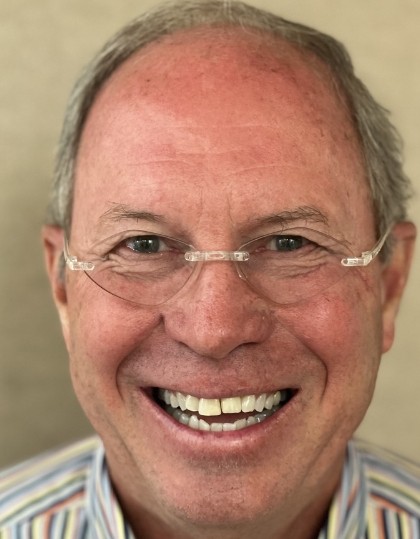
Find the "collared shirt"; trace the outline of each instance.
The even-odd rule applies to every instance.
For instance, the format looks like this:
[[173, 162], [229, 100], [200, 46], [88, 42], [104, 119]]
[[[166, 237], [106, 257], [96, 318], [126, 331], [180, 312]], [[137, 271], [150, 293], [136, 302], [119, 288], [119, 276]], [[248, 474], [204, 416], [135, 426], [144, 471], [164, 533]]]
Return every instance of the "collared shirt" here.
[[[60, 450], [51, 452], [9, 469], [0, 474], [0, 539], [135, 539], [112, 491], [103, 447], [99, 439], [93, 437]], [[351, 442], [348, 447], [341, 484], [332, 502], [325, 524], [319, 535], [319, 539], [420, 539], [420, 467], [389, 453], [382, 452], [360, 442]]]

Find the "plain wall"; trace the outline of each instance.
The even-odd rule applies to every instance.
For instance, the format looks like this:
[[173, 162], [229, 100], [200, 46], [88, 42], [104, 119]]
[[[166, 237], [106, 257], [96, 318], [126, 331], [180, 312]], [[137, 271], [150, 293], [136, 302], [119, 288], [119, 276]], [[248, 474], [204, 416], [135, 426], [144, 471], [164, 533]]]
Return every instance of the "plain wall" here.
[[[39, 232], [43, 218], [51, 175], [53, 155], [66, 100], [77, 73], [104, 41], [124, 23], [157, 2], [126, 0], [0, 0], [0, 183], [0, 334], [1, 338], [0, 401], [0, 467], [40, 451], [85, 435], [90, 429], [73, 396], [67, 371], [67, 359], [43, 267]], [[405, 141], [406, 169], [420, 192], [420, 158], [419, 137], [420, 115], [420, 3], [416, 0], [291, 0], [250, 2], [260, 7], [271, 9], [282, 16], [314, 26], [344, 41], [352, 56], [358, 73], [381, 103], [389, 110]], [[374, 402], [360, 430], [360, 435], [420, 461], [420, 365], [419, 356], [420, 334], [420, 251], [417, 252], [412, 274], [399, 319], [396, 341], [392, 351], [384, 356]], [[419, 224], [420, 199], [416, 198], [411, 205], [411, 217]]]

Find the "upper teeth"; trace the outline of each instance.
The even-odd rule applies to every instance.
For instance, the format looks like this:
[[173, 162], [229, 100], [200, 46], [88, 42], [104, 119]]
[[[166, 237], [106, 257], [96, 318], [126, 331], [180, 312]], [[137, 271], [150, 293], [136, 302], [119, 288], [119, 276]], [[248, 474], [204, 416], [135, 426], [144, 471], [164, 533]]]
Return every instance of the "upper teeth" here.
[[216, 416], [223, 414], [258, 411], [256, 412], [261, 412], [265, 409], [270, 410], [281, 402], [287, 399], [287, 390], [261, 394], [257, 395], [238, 396], [234, 397], [207, 399], [168, 390], [164, 389], [159, 389], [159, 395], [160, 399], [173, 408], [179, 408], [183, 411], [187, 410], [198, 413], [203, 416]]

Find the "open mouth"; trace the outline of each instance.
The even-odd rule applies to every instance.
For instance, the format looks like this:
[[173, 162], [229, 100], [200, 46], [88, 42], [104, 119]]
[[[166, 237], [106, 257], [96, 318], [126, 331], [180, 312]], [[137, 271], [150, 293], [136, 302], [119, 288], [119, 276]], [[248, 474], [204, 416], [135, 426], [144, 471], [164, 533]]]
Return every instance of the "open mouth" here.
[[292, 389], [284, 389], [262, 394], [221, 398], [207, 399], [159, 388], [155, 388], [154, 397], [157, 403], [170, 415], [177, 421], [182, 424], [196, 430], [217, 432], [241, 430], [262, 422], [286, 405], [292, 398], [297, 391]]

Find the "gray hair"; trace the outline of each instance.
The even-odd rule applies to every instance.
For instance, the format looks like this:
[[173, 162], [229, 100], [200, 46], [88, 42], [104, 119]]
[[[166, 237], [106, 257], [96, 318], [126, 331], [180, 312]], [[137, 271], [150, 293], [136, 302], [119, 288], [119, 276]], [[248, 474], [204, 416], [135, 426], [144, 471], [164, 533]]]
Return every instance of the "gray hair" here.
[[398, 133], [388, 119], [388, 112], [377, 103], [364, 85], [355, 75], [351, 60], [344, 46], [333, 38], [306, 26], [288, 21], [278, 16], [234, 0], [185, 0], [167, 3], [135, 19], [114, 36], [102, 49], [85, 69], [74, 88], [69, 101], [57, 154], [53, 183], [47, 218], [48, 223], [60, 226], [70, 233], [75, 164], [82, 131], [91, 106], [102, 85], [123, 62], [138, 50], [168, 34], [200, 26], [224, 25], [256, 30], [282, 38], [305, 53], [309, 53], [320, 59], [330, 70], [335, 84], [347, 103], [360, 141], [373, 201], [378, 236], [382, 235], [392, 222], [405, 220], [407, 201], [411, 194], [411, 185], [402, 168], [401, 143]]

